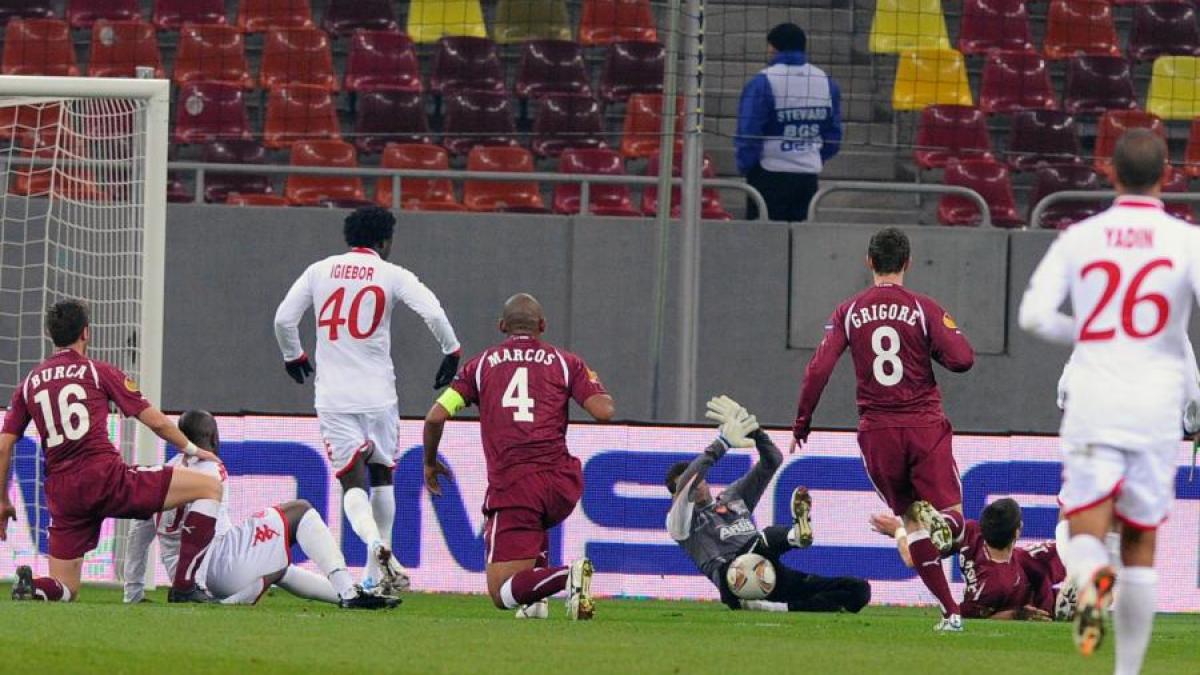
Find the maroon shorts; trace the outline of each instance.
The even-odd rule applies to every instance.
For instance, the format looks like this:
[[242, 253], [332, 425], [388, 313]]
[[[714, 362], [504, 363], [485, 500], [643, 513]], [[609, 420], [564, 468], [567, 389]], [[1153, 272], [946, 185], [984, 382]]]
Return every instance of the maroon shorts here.
[[488, 563], [495, 563], [540, 558], [546, 554], [549, 542], [548, 531], [571, 515], [581, 495], [583, 485], [581, 468], [577, 459], [572, 458], [570, 463], [523, 476], [511, 484], [501, 489], [489, 488], [485, 499], [483, 511], [486, 518], [484, 530], [486, 559]]
[[62, 561], [79, 558], [96, 547], [102, 523], [106, 517], [145, 519], [161, 511], [170, 485], [173, 469], [166, 466], [140, 467], [127, 465], [113, 452], [79, 459], [68, 468], [48, 477], [44, 483], [51, 520], [49, 531], [49, 555]]
[[867, 473], [879, 495], [896, 515], [903, 515], [914, 502], [920, 500], [928, 501], [939, 511], [962, 502], [962, 492], [959, 474], [952, 452], [952, 429], [948, 421], [943, 420], [938, 425], [919, 427], [888, 427], [858, 431], [858, 440]]

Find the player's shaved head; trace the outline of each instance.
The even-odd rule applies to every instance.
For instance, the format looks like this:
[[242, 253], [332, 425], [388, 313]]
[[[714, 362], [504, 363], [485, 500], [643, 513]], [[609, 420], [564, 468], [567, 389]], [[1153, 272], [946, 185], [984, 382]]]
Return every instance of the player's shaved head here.
[[1140, 128], [1126, 131], [1118, 141], [1113, 156], [1116, 181], [1121, 192], [1131, 194], [1152, 194], [1161, 184], [1167, 165], [1167, 147], [1163, 139], [1149, 129]]
[[500, 330], [507, 334], [527, 334], [536, 335], [542, 333], [545, 328], [545, 319], [543, 310], [541, 305], [535, 297], [527, 293], [519, 293], [512, 296], [505, 302], [500, 319]]
[[179, 430], [193, 443], [200, 448], [216, 452], [219, 445], [219, 435], [216, 420], [212, 414], [203, 410], [188, 410], [181, 415], [178, 421]]

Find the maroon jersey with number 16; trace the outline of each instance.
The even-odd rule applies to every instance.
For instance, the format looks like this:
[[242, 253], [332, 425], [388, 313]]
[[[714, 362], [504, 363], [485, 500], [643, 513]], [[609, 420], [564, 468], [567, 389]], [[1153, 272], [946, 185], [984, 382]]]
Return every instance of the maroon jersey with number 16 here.
[[504, 488], [528, 474], [558, 466], [569, 460], [566, 439], [569, 403], [573, 399], [581, 406], [590, 396], [607, 393], [597, 376], [580, 357], [530, 336], [514, 335], [470, 360], [461, 369], [451, 386], [467, 403], [479, 406], [481, 435], [487, 464], [489, 484], [494, 488]]

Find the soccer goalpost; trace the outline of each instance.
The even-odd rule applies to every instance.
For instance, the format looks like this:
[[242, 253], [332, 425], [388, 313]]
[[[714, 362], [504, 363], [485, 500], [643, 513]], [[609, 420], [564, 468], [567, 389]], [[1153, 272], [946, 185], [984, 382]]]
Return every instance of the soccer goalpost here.
[[[0, 405], [7, 406], [13, 389], [30, 369], [55, 349], [43, 333], [43, 316], [46, 306], [66, 297], [84, 298], [92, 308], [91, 356], [112, 363], [129, 374], [152, 403], [161, 404], [166, 180], [169, 86], [166, 80], [0, 76], [0, 311]], [[0, 562], [0, 577], [10, 576], [17, 564], [29, 564], [44, 572], [48, 514], [41, 489], [42, 461], [36, 443], [22, 442], [14, 456], [13, 502], [19, 509], [18, 536], [12, 535]], [[161, 463], [156, 437], [134, 421], [110, 416], [109, 432], [127, 461], [146, 464]], [[114, 531], [105, 529], [99, 548], [85, 566], [85, 580], [115, 580], [121, 572], [125, 537], [123, 520]]]

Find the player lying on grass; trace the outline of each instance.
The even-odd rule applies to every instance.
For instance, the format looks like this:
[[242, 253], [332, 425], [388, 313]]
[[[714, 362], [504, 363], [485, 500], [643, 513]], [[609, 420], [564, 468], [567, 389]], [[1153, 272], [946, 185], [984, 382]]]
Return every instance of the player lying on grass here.
[[[721, 601], [732, 609], [768, 608], [755, 602], [740, 600], [728, 586], [725, 575], [729, 564], [740, 555], [753, 552], [769, 560], [775, 568], [776, 585], [765, 601], [785, 605], [788, 611], [859, 611], [869, 602], [871, 590], [867, 580], [851, 577], [823, 577], [794, 570], [783, 565], [779, 559], [786, 551], [811, 545], [813, 537], [810, 519], [811, 499], [805, 487], [798, 487], [793, 491], [791, 503], [792, 526], [770, 526], [760, 531], [753, 521], [753, 510], [782, 462], [782, 453], [759, 427], [756, 418], [729, 397], [721, 396], [709, 401], [706, 416], [719, 422], [719, 436], [695, 460], [674, 464], [666, 475], [666, 485], [674, 497], [666, 520], [667, 532], [689, 555], [703, 574], [718, 588]], [[733, 447], [758, 447], [759, 461], [753, 468], [714, 499], [705, 478], [706, 474]]]
[[45, 475], [43, 487], [52, 522], [49, 528], [49, 577], [34, 577], [30, 566], [19, 566], [11, 597], [15, 600], [69, 601], [78, 597], [84, 555], [96, 547], [104, 518], [146, 518], [156, 513], [191, 505], [182, 523], [179, 562], [168, 597], [168, 602], [207, 602], [207, 596], [196, 583], [193, 573], [202, 563], [214, 533], [222, 492], [220, 481], [201, 472], [173, 466], [138, 467], [125, 464], [109, 437], [107, 422], [110, 402], [125, 416], [133, 417], [188, 456], [216, 461], [215, 456], [191, 443], [177, 427], [142, 395], [136, 383], [112, 365], [86, 357], [91, 338], [89, 307], [80, 299], [59, 300], [46, 311], [45, 330], [58, 351], [33, 369], [14, 391], [0, 434], [0, 542], [7, 539], [8, 520], [16, 520], [16, 512], [8, 497], [12, 451], [32, 420], [42, 440]]
[[[307, 500], [292, 500], [261, 511], [234, 528], [231, 523], [224, 503], [219, 511], [215, 533], [209, 553], [195, 574], [199, 583], [224, 604], [255, 604], [273, 583], [300, 597], [332, 603], [348, 609], [380, 609], [397, 606], [397, 598], [366, 593], [353, 582], [340, 549], [321, 517]], [[130, 534], [130, 548], [125, 567], [124, 601], [128, 603], [140, 602], [144, 597], [144, 580], [150, 545], [158, 537], [162, 564], [171, 575], [178, 567], [182, 525], [188, 514], [188, 507], [181, 508], [136, 522]], [[192, 443], [215, 454], [219, 454], [219, 434], [216, 421], [210, 413], [203, 411], [187, 411], [179, 418], [179, 428]], [[199, 459], [180, 454], [169, 461], [166, 466], [190, 468], [225, 482], [226, 472], [218, 461]], [[303, 552], [314, 561], [325, 577], [291, 565], [291, 547], [298, 543]]]
[[[963, 618], [1046, 621], [1069, 620], [1073, 611], [1074, 593], [1066, 583], [1066, 571], [1053, 541], [1024, 548], [1015, 546], [1022, 529], [1021, 511], [1018, 503], [1008, 497], [991, 503], [983, 511], [979, 520], [966, 520], [962, 534], [956, 542], [959, 566], [966, 581], [961, 609]], [[871, 517], [871, 526], [877, 532], [895, 538], [898, 551], [907, 566], [913, 567], [905, 530], [900, 519], [890, 514], [877, 514]]]

